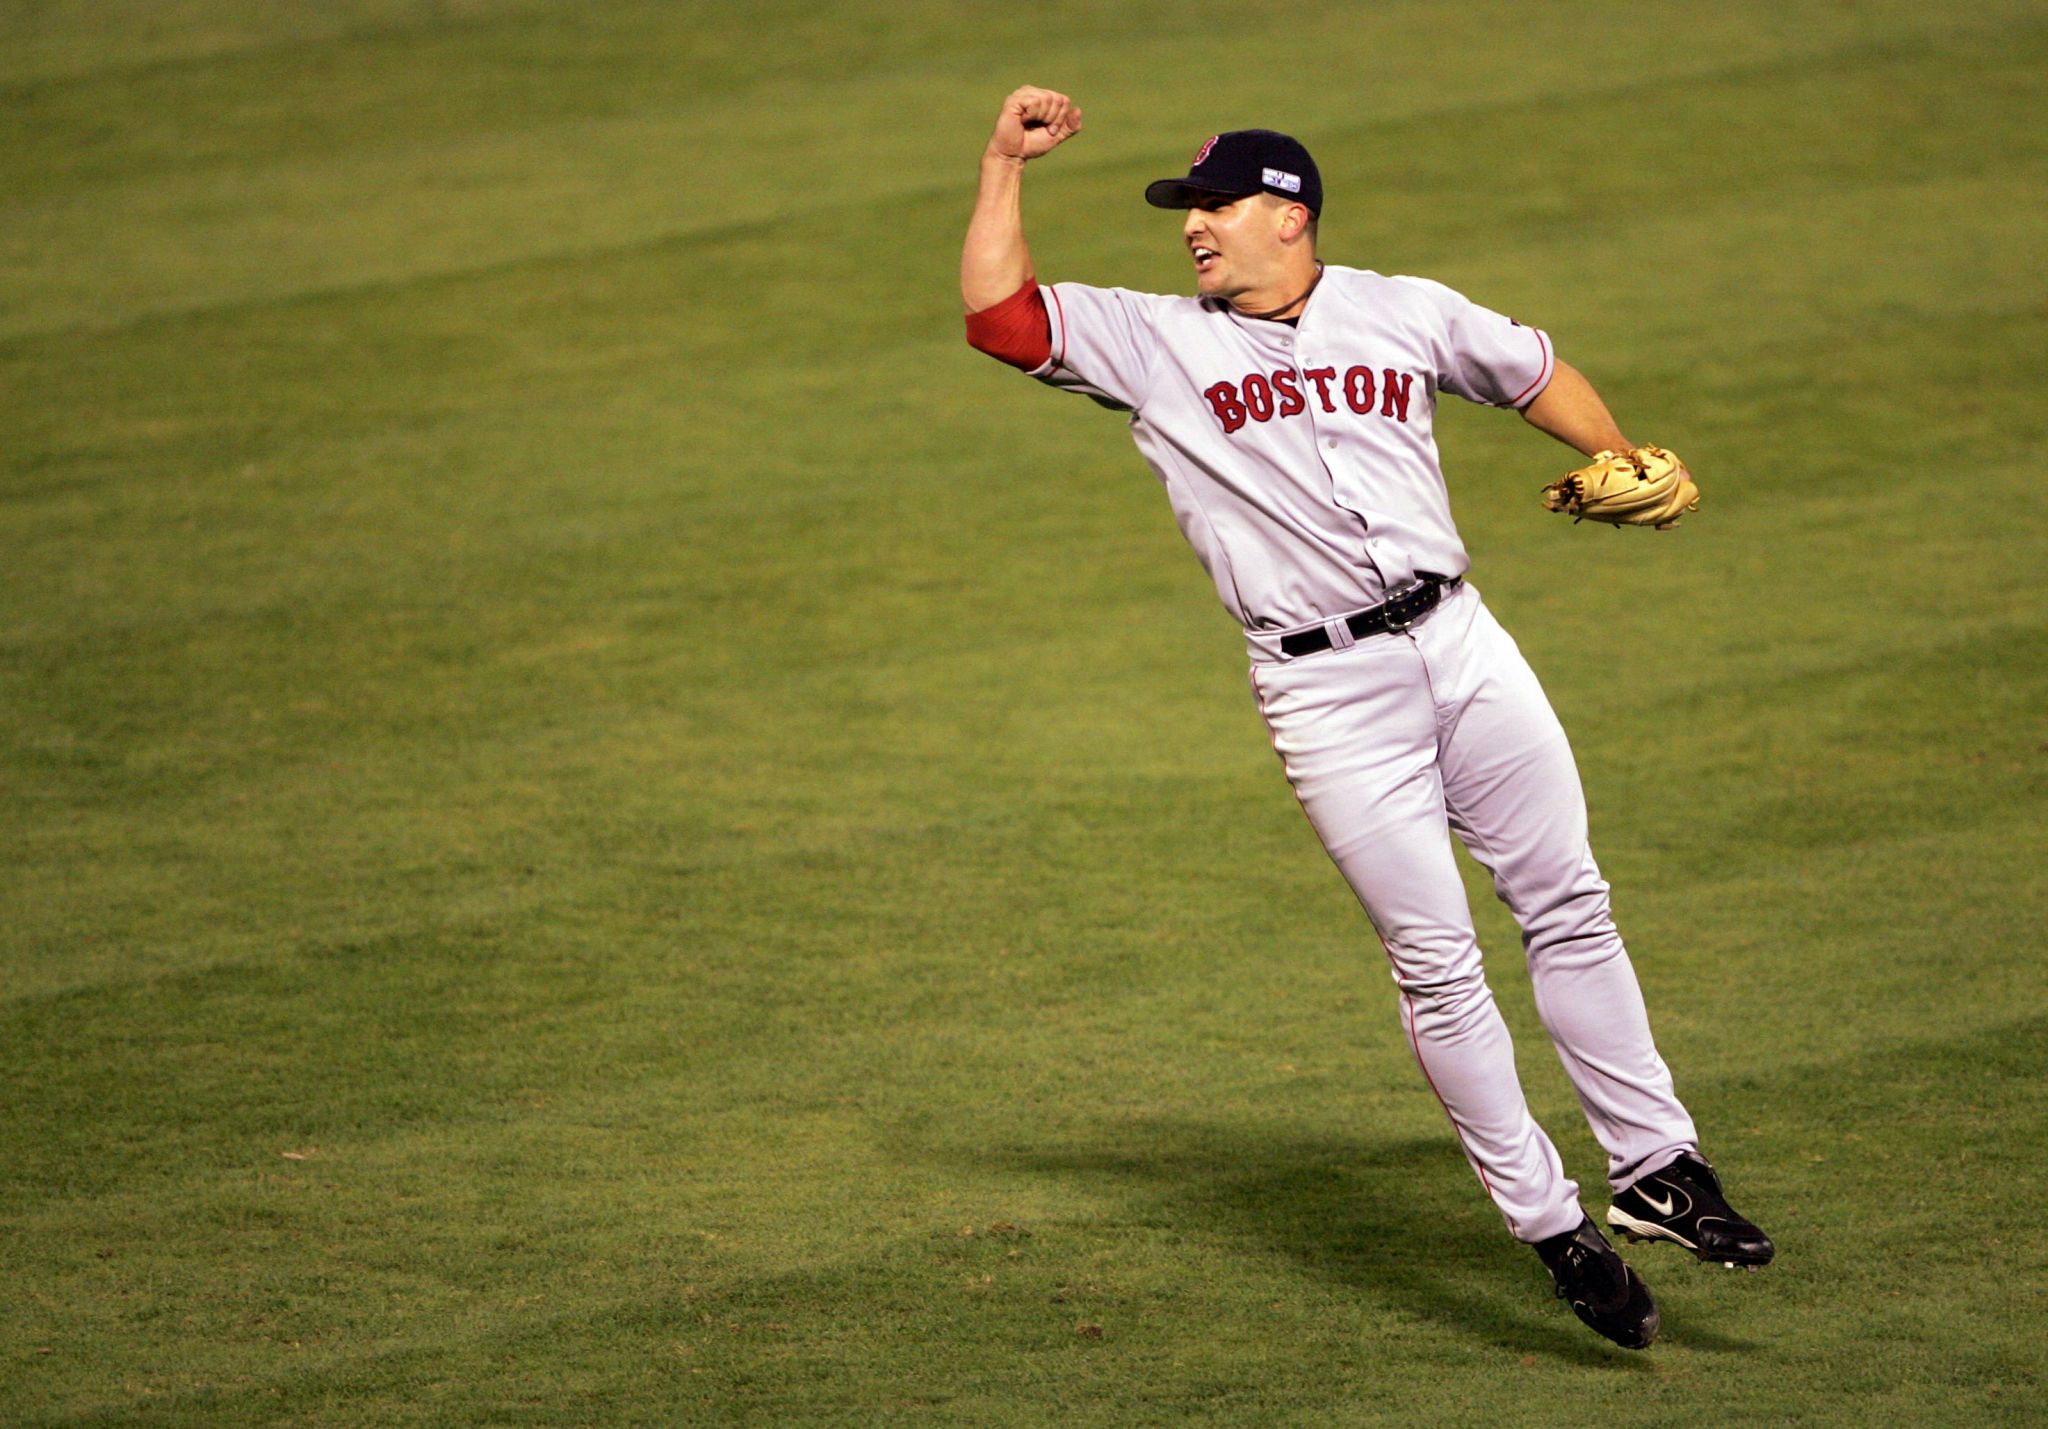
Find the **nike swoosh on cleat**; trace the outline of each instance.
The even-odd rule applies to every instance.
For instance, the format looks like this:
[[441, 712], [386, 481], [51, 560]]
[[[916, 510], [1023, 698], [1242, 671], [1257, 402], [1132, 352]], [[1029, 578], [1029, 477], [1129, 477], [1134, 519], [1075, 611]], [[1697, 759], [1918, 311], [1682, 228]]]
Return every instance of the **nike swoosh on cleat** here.
[[1639, 1187], [1638, 1193], [1645, 1205], [1658, 1214], [1667, 1217], [1672, 1216], [1675, 1212], [1675, 1196], [1669, 1196], [1662, 1202], [1652, 1198], [1646, 1191]]
[[1635, 1239], [1670, 1241], [1688, 1250], [1697, 1251], [1697, 1245], [1668, 1226], [1652, 1220], [1640, 1220], [1623, 1211], [1618, 1207], [1611, 1207], [1608, 1216], [1609, 1224]]

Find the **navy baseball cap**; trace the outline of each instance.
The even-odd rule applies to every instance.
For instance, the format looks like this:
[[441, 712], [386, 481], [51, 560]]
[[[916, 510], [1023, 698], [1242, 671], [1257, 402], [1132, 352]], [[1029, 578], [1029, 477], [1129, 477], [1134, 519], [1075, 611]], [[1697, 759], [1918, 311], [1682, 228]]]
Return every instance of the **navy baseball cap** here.
[[1152, 206], [1171, 209], [1191, 208], [1212, 196], [1243, 196], [1263, 192], [1300, 202], [1318, 217], [1323, 202], [1319, 171], [1303, 145], [1290, 136], [1270, 130], [1254, 129], [1222, 133], [1208, 139], [1197, 153], [1185, 178], [1164, 178], [1149, 185], [1144, 196]]

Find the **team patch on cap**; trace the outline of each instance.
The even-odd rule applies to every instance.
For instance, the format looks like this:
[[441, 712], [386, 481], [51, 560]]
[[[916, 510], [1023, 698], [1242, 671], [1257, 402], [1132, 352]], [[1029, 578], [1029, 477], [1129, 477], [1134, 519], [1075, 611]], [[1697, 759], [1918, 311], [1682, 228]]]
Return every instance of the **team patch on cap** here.
[[1221, 135], [1212, 135], [1201, 146], [1190, 165], [1191, 168], [1198, 166], [1206, 160], [1219, 139]]
[[1263, 168], [1262, 173], [1262, 183], [1267, 186], [1282, 189], [1291, 193], [1299, 193], [1301, 189], [1301, 179], [1299, 175], [1272, 168]]

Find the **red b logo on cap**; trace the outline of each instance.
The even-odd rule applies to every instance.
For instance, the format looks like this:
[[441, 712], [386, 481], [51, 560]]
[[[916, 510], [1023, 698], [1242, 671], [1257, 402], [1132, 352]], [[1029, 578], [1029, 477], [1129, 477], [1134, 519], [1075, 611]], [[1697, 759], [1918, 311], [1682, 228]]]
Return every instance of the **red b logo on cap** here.
[[1198, 167], [1207, 158], [1221, 135], [1211, 135], [1202, 145], [1192, 161], [1190, 167]]

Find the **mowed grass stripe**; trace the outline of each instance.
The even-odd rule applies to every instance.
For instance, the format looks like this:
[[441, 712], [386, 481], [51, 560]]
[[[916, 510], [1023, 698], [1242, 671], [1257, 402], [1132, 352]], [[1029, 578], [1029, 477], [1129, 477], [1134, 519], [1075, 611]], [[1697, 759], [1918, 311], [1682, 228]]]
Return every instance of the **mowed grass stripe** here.
[[[679, 84], [674, 67], [592, 85], [536, 66], [559, 62], [559, 36], [536, 40], [527, 22], [508, 27], [506, 54], [457, 28], [445, 63], [404, 35], [385, 65], [366, 59], [379, 84], [321, 51], [304, 83], [270, 72], [259, 90], [226, 76], [216, 82], [229, 93], [264, 94], [250, 130], [292, 157], [251, 170], [247, 137], [224, 135], [217, 83], [203, 79], [145, 175], [76, 184], [31, 168], [4, 185], [28, 198], [13, 208], [15, 279], [0, 289], [0, 334], [121, 323], [146, 314], [404, 279], [551, 252], [602, 257], [625, 229], [635, 243], [732, 223], [780, 219], [814, 203], [920, 190], [967, 160], [956, 132], [982, 120], [984, 85], [914, 67], [871, 71], [837, 53], [818, 52], [800, 91], [789, 77], [719, 106], [651, 120], [646, 113], [707, 92]], [[1512, 91], [1539, 110], [1534, 121], [1501, 114], [1496, 90], [1421, 85], [1371, 44], [1378, 27], [1333, 26], [1331, 66], [1349, 56], [1373, 66], [1374, 123], [1422, 115], [1439, 130], [1452, 116], [1503, 133], [1548, 133], [1561, 97], [1579, 95], [1584, 56], [1560, 53], [1514, 71]], [[1709, 91], [1727, 76], [1753, 73], [1759, 57], [1734, 35], [1725, 44], [1666, 56], [1654, 86], [1668, 105], [1676, 77]], [[1319, 139], [1351, 122], [1358, 106], [1336, 102], [1348, 89], [1277, 89], [1262, 102], [1290, 113], [1290, 126]], [[1157, 115], [1101, 124], [1084, 153], [1119, 152], [1149, 172], [1158, 167]], [[1844, 50], [1765, 64], [1763, 75], [1810, 81], [1808, 69], [1861, 65], [1870, 41], [1837, 34], [1815, 42]], [[817, 162], [814, 112], [832, 112], [835, 131], [859, 136], [862, 163]], [[91, 133], [84, 116], [127, 111], [87, 93], [78, 118], [56, 113], [30, 133]], [[1161, 69], [1216, 58], [1178, 34], [1148, 43]], [[349, 108], [319, 105], [318, 91], [334, 87], [376, 96], [349, 143]], [[174, 155], [179, 144], [221, 145], [234, 162], [185, 173]], [[615, 54], [619, 35], [577, 25], [569, 33], [594, 56]], [[94, 253], [91, 282], [74, 284], [59, 254]], [[1926, 42], [1917, 11], [1880, 52]], [[493, 101], [514, 86], [527, 96], [516, 128]], [[697, 177], [713, 154], [745, 154], [744, 162], [721, 164], [715, 185]], [[1783, 94], [1743, 115], [1741, 128], [1758, 132], [1758, 114], [1783, 112]], [[1941, 38], [1973, 49], [1985, 29], [1970, 23]], [[165, 244], [163, 235], [199, 226], [211, 241]], [[138, 144], [124, 134], [112, 162], [135, 163]], [[1376, 23], [1414, 43], [1413, 28], [1384, 15]], [[1402, 174], [1402, 186], [1429, 192], [1430, 176]], [[111, 203], [127, 217], [111, 228], [98, 218]], [[72, 163], [80, 145], [64, 141], [51, 152]], [[902, 123], [911, 114], [946, 116], [945, 124]], [[991, 46], [983, 74], [1014, 48]], [[333, 144], [324, 164], [303, 156]]]
[[[1025, 1149], [974, 1143], [977, 1167], [1016, 1167], [1027, 1186], [1051, 1173], [1079, 1184], [1100, 1210], [979, 1241], [951, 1229], [854, 1237], [872, 1248], [832, 1254], [803, 1272], [748, 1273], [748, 1260], [780, 1262], [789, 1248], [720, 1219], [721, 1234], [697, 1219], [629, 1269], [652, 1279], [649, 1290], [569, 1312], [537, 1306], [534, 1318], [507, 1329], [464, 1307], [510, 1268], [529, 1286], [547, 1270], [522, 1253], [532, 1236], [479, 1206], [455, 1225], [421, 1224], [439, 1272], [426, 1288], [401, 1263], [365, 1264], [340, 1243], [328, 1274], [298, 1284], [272, 1279], [256, 1320], [223, 1314], [202, 1346], [299, 1334], [315, 1353], [290, 1382], [291, 1394], [343, 1388], [379, 1399], [411, 1391], [431, 1368], [412, 1353], [341, 1359], [352, 1295], [424, 1288], [451, 1301], [450, 1339], [482, 1338], [497, 1354], [611, 1380], [661, 1346], [681, 1345], [742, 1379], [740, 1393], [717, 1400], [739, 1410], [757, 1396], [817, 1414], [875, 1382], [955, 1399], [976, 1372], [1010, 1376], [1006, 1357], [1025, 1350], [1072, 1355], [1062, 1307], [1109, 1320], [1122, 1345], [1109, 1364], [1066, 1363], [1083, 1388], [1078, 1402], [1128, 1403], [1159, 1370], [1142, 1367], [1174, 1334], [1160, 1318], [1215, 1320], [1229, 1345], [1258, 1355], [1265, 1341], [1244, 1335], [1244, 1305], [1211, 1273], [1155, 1282], [1137, 1259], [1242, 1261], [1259, 1290], [1287, 1288], [1312, 1321], [1276, 1304], [1260, 1319], [1298, 1322], [1317, 1352], [1337, 1355], [1349, 1374], [1385, 1374], [1430, 1355], [1470, 1361], [1467, 1343], [1435, 1328], [1450, 1319], [1569, 1348], [1507, 1291], [1490, 1238], [1390, 1275], [1385, 1251], [1417, 1201], [1409, 1148], [1377, 1139], [1371, 1147], [1222, 1118], [1078, 1127], [1058, 1142]], [[1836, 1128], [1841, 1145], [1866, 1150], [1857, 1222], [1797, 1216], [1813, 1256], [1853, 1255], [1856, 1234], [1927, 1231], [1970, 1202], [1952, 1194], [1971, 1182], [1895, 1175], [1868, 1133], [1892, 1122], [1900, 1104], [1946, 1120], [1951, 1073], [2023, 1063], [2039, 1022], [1990, 1041], [1914, 1045], [1845, 1077], [1835, 1065], [1798, 1068], [1822, 1084], [1852, 1089]], [[1841, 1352], [1870, 1357], [1873, 1342], [1925, 1377], [1868, 1372], [1866, 1392], [1910, 1402], [1988, 1380], [2023, 1384], [2028, 1360], [2000, 1333], [1944, 1373], [1930, 1360], [1944, 1336], [1916, 1302], [1844, 1304], [1824, 1292], [1807, 1306], [1833, 1315], [1829, 1341], [1794, 1353], [1836, 1377]], [[559, 1187], [544, 1219], [572, 1238], [623, 1191], [614, 1159], [591, 1160], [569, 1130], [521, 1148], [554, 1169]], [[316, 1158], [241, 1193], [262, 1243], [289, 1246], [352, 1172]], [[1701, 1321], [1749, 1319], [1740, 1345], [1754, 1350], [1786, 1303], [1808, 1299], [1826, 1280], [1799, 1277], [1768, 1299], [1743, 1280], [1695, 1275], [1676, 1299], [1680, 1313]], [[1952, 1136], [1957, 1176], [1977, 1181], [2014, 1159], [2009, 1130], [2022, 1103], [1974, 1107]], [[1683, 1411], [1690, 1393], [1684, 1378], [1606, 1386], [1572, 1366], [1577, 1393], [1659, 1395]], [[809, 1346], [798, 1368], [834, 1370], [781, 1386], [759, 1377], [761, 1353], [777, 1343]], [[904, 1276], [924, 1279], [933, 1260], [957, 1273], [942, 1305], [899, 1300]], [[1823, 1402], [1822, 1392], [1784, 1375], [1767, 1392], [1777, 1413]], [[1921, 1290], [1961, 1291], [1981, 1266], [1927, 1266]], [[2018, 1287], [1978, 1304], [1987, 1319], [2025, 1311]], [[484, 1393], [513, 1394], [530, 1373], [497, 1377]], [[1114, 1150], [1117, 1133], [1141, 1137], [1144, 1156]], [[1328, 1322], [1321, 1317], [1363, 1296], [1369, 1307]], [[1152, 1381], [1151, 1393], [1191, 1393], [1188, 1385]], [[857, 1321], [838, 1313], [848, 1303], [874, 1307]], [[1300, 1268], [1331, 1280], [1303, 1290]], [[446, 1159], [446, 1140], [413, 1155]], [[414, 1173], [391, 1172], [399, 1196]], [[1996, 1262], [1996, 1236], [1979, 1254]], [[1999, 1085], [2029, 1089], [2017, 1074]]]
[[251, 9], [205, 0], [48, 0], [40, 5], [15, 7], [0, 15], [0, 83], [25, 87], [95, 81], [113, 76], [215, 64], [242, 56], [341, 42], [369, 41], [380, 35], [412, 33], [473, 17], [517, 11], [545, 12], [550, 0], [476, 0], [459, 12], [434, 0], [362, 0], [320, 9]]
[[[2025, 308], [2025, 285], [2014, 282], [2027, 274], [2014, 265], [2027, 244], [2009, 241], [1997, 226], [2016, 228], [2011, 239], [2030, 240], [2040, 221], [2022, 206], [1998, 200], [2010, 196], [2015, 179], [1991, 179], [1984, 188], [1970, 183], [1972, 167], [1982, 164], [1983, 146], [1966, 143], [1936, 147], [1916, 161], [1916, 169], [1935, 185], [1901, 177], [1896, 162], [1890, 171], [1872, 174], [1871, 211], [1861, 218], [1845, 208], [1838, 190], [1815, 196], [1805, 174], [1795, 171], [1778, 174], [1773, 183], [1781, 202], [1761, 206], [1747, 196], [1725, 196], [1718, 187], [1699, 183], [1678, 160], [1683, 154], [1698, 154], [1696, 147], [1640, 156], [1646, 170], [1667, 176], [1665, 189], [1650, 194], [1658, 203], [1653, 213], [1633, 215], [1627, 230], [1613, 230], [1606, 244], [1583, 248], [1589, 234], [1576, 214], [1551, 213], [1543, 223], [1528, 222], [1534, 215], [1507, 214], [1515, 223], [1516, 240], [1507, 264], [1524, 264], [1539, 253], [1547, 260], [1557, 256], [1546, 238], [1561, 238], [1566, 251], [1577, 249], [1607, 264], [1608, 281], [1599, 288], [1619, 291], [1621, 299], [1642, 306], [1644, 286], [1620, 283], [1615, 276], [1629, 274], [1630, 266], [1617, 267], [1609, 261], [1616, 252], [1636, 255], [1665, 248], [1672, 228], [1694, 221], [1709, 225], [1709, 233], [1693, 235], [1695, 244], [1722, 233], [1731, 252], [1722, 263], [1765, 281], [1788, 266], [1778, 262], [1743, 267], [1743, 260], [1766, 250], [1756, 231], [1756, 224], [1787, 223], [1806, 228], [1813, 218], [1810, 209], [1821, 209], [1823, 219], [1831, 212], [1844, 231], [1844, 251], [1855, 252], [1861, 246], [1852, 240], [1886, 237], [1885, 216], [1892, 216], [1890, 228], [1903, 233], [1917, 230], [1920, 221], [1892, 213], [1900, 198], [1893, 190], [1903, 182], [1924, 196], [1928, 205], [1950, 204], [1968, 214], [1940, 249], [1920, 257], [1939, 265], [1947, 280], [1930, 289], [1927, 280], [1931, 275], [1924, 263], [1912, 267], [1913, 285], [1905, 286], [1895, 280], [1902, 271], [1893, 255], [1859, 265], [1857, 271], [1870, 275], [1866, 286], [1831, 296], [1856, 303], [1879, 299], [1886, 290], [1879, 285], [1889, 277], [1891, 292], [1906, 301], [1917, 295], [1939, 295], [1944, 304], [1996, 302]], [[733, 347], [716, 351], [721, 360], [736, 355], [750, 337], [757, 352], [760, 337], [786, 315], [774, 302], [778, 292], [801, 293], [807, 302], [822, 292], [841, 292], [846, 269], [860, 269], [885, 255], [829, 237], [833, 226], [862, 230], [874, 227], [874, 216], [897, 202], [893, 195], [888, 206], [830, 207], [844, 217], [793, 225], [794, 239], [781, 245], [807, 253], [810, 260], [770, 289], [747, 288], [745, 303], [754, 316], [732, 336]], [[634, 246], [609, 255], [628, 264], [620, 271], [638, 273], [635, 257], [668, 260], [727, 247], [751, 248], [775, 240], [775, 231], [750, 220], [738, 233], [724, 235], [707, 251], [699, 240], [680, 239], [672, 235], [634, 240]], [[1953, 90], [1957, 99], [1968, 85], [1954, 76], [1949, 55], [1920, 61], [1905, 70], [1885, 68], [1850, 85], [1847, 93], [1890, 93], [1910, 86], [1916, 76], [1939, 94]], [[444, 285], [468, 283], [477, 273], [413, 278], [397, 288], [327, 295], [347, 306], [359, 297], [369, 303], [365, 316], [385, 313], [379, 298], [410, 303], [423, 291], [452, 291]], [[513, 290], [549, 272], [586, 275], [607, 265], [552, 257], [508, 259], [509, 268], [500, 270]], [[1095, 233], [1097, 246], [1105, 241], [1092, 217], [1098, 210], [1093, 203], [1073, 204], [1056, 197], [1045, 202], [1044, 224], [1057, 230]], [[1413, 228], [1396, 195], [1375, 202], [1390, 209], [1398, 221], [1385, 222], [1382, 230], [1351, 230], [1351, 242], [1360, 246], [1402, 245]], [[539, 343], [516, 341], [526, 333], [526, 325], [492, 324], [478, 319], [464, 334], [481, 346], [483, 337], [495, 332], [531, 364], [539, 361], [545, 350]], [[1756, 113], [1758, 93], [1773, 86], [1760, 82], [1758, 91], [1744, 86], [1716, 93], [1712, 128], [1730, 116]], [[1472, 264], [1459, 240], [1472, 237], [1469, 229], [1428, 245], [1441, 264], [1447, 255], [1454, 264]], [[301, 371], [317, 356], [324, 376], [350, 355], [328, 346], [297, 357]], [[898, 289], [909, 315], [922, 314], [935, 300], [921, 288]], [[1589, 126], [1589, 132], [1616, 135], [1626, 132], [1628, 101], [1617, 99], [1611, 127]], [[20, 350], [20, 360], [47, 359], [71, 344], [38, 342]], [[1178, 279], [1181, 275], [1164, 241], [1147, 258]], [[2026, 112], [2023, 91], [2014, 94], [1998, 112], [2017, 123]], [[705, 283], [692, 312], [708, 305], [713, 312], [722, 310], [715, 283]], [[1403, 151], [1413, 151], [1421, 135], [1400, 125], [1390, 131]], [[162, 333], [170, 341], [188, 341], [195, 331], [179, 320]], [[1074, 183], [1074, 170], [1047, 174], [1050, 193], [1061, 194], [1060, 185]], [[1973, 110], [1983, 119], [1987, 104], [1980, 86], [1969, 97]], [[1821, 162], [1831, 150], [1808, 145], [1809, 162]], [[1594, 202], [1620, 197], [1617, 190], [1597, 190], [1589, 196]], [[1859, 137], [1845, 131], [1834, 138], [1837, 151]], [[588, 370], [590, 355], [578, 352], [571, 370]], [[636, 251], [643, 242], [665, 250], [658, 255], [640, 255]], [[853, 329], [866, 342], [872, 329], [870, 324], [856, 324]], [[704, 324], [693, 335], [699, 342], [714, 340]], [[1747, 213], [1747, 230], [1726, 220]], [[1853, 107], [1839, 102], [1815, 108], [1853, 111]], [[883, 267], [891, 284], [902, 281], [896, 269]], [[696, 279], [693, 274], [670, 279], [669, 287]], [[305, 294], [275, 300], [294, 304], [308, 300]], [[1578, 297], [1583, 301], [1592, 284], [1575, 285]], [[1416, 213], [1443, 206], [1413, 202]], [[461, 288], [466, 296], [479, 297], [486, 289]], [[617, 356], [645, 358], [653, 353], [628, 351]], [[1748, 147], [1746, 142], [1729, 146], [1730, 157]], [[1642, 232], [1639, 239], [1637, 225], [1647, 223], [1661, 225]], [[1099, 180], [1087, 184], [1089, 190], [1110, 188]], [[1140, 172], [1128, 165], [1117, 168], [1116, 174]], [[541, 272], [515, 271], [539, 263]], [[467, 375], [464, 369], [451, 364], [448, 372]], [[1672, 311], [1684, 312], [1687, 305], [1673, 302]], [[1787, 198], [1802, 200], [1796, 207], [1784, 204]], [[2022, 163], [2018, 155], [2008, 155], [2008, 163]], [[1449, 144], [1440, 138], [1437, 145], [1448, 152]], [[928, 209], [932, 201], [928, 198], [916, 206]], [[1375, 258], [1383, 267], [1399, 266]], [[1756, 246], [1751, 249], [1737, 249], [1743, 243]], [[436, 287], [421, 289], [423, 281]], [[75, 422], [67, 430], [80, 430]]]

